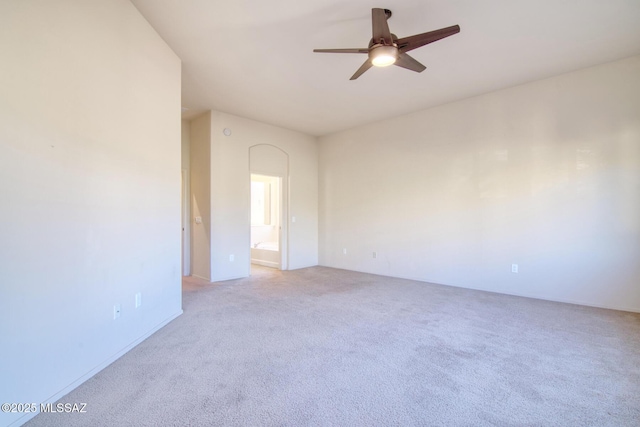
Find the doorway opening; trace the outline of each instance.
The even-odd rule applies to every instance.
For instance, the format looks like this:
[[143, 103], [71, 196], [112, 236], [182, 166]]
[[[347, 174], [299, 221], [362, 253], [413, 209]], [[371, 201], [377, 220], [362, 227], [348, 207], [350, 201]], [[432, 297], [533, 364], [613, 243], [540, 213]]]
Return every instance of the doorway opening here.
[[190, 227], [190, 203], [189, 205], [190, 196], [189, 175], [187, 170], [182, 169], [181, 192], [181, 208], [182, 237], [181, 241], [182, 255], [182, 276], [191, 276], [191, 250]]
[[250, 195], [250, 203], [251, 211], [255, 207], [256, 213], [249, 212], [250, 220], [250, 238], [248, 244], [250, 253], [249, 262], [250, 275], [258, 268], [264, 270], [264, 267], [283, 270], [288, 270], [289, 265], [289, 156], [283, 149], [271, 144], [257, 144], [249, 147], [249, 176], [247, 177], [254, 194]]
[[277, 176], [251, 174], [251, 238], [250, 242], [251, 264], [274, 268], [282, 269], [282, 224], [283, 218], [282, 213], [283, 209], [282, 196], [282, 178]]

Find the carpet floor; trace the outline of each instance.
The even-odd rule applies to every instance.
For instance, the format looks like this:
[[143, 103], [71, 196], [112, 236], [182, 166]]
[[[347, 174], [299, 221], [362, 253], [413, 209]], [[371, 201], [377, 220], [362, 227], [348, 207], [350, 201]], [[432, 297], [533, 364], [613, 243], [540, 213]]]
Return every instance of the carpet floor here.
[[59, 401], [66, 403], [87, 402], [86, 413], [50, 413], [37, 415], [26, 426], [474, 426], [640, 426], [640, 314], [543, 301], [321, 267], [282, 272], [256, 266], [249, 278], [210, 284], [186, 277], [183, 286], [183, 314]]

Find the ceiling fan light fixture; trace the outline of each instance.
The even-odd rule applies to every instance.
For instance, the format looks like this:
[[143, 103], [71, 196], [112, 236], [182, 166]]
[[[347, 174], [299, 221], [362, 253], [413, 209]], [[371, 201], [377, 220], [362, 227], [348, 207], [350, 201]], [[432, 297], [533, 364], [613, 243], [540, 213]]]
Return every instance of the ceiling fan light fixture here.
[[381, 46], [371, 49], [369, 54], [372, 64], [377, 67], [384, 67], [389, 66], [395, 63], [397, 59], [398, 53], [397, 47], [393, 46]]

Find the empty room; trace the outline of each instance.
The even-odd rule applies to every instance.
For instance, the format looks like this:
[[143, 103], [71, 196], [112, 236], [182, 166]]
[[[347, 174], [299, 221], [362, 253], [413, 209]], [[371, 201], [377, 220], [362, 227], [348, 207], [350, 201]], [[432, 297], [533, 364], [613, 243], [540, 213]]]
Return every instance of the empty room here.
[[366, 1], [64, 0], [0, 0], [0, 426], [639, 426], [640, 422], [640, 5], [637, 0], [445, 1], [400, 0], [383, 4]]

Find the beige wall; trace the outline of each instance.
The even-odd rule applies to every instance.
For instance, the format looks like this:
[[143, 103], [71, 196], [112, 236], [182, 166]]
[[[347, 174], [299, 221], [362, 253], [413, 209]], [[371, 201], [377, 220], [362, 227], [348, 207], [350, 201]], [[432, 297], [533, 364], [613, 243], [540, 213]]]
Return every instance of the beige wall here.
[[190, 170], [190, 132], [191, 134], [190, 126], [190, 122], [187, 120], [181, 120], [181, 166], [183, 170]]
[[[496, 92], [320, 138], [320, 264], [324, 265], [452, 285], [640, 312], [640, 129], [640, 57], [635, 57]], [[511, 263], [519, 264], [519, 274], [511, 273]]]
[[[128, 1], [20, 1], [0, 2], [0, 166], [0, 361], [0, 402], [45, 403], [57, 399], [128, 350], [132, 346], [181, 313], [180, 246], [180, 61]], [[0, 415], [0, 426], [25, 421], [18, 413]], [[113, 305], [121, 304], [121, 318], [114, 320]], [[142, 293], [142, 306], [135, 309], [135, 293]]]
[[[190, 121], [190, 169], [191, 203], [191, 216], [190, 220], [191, 230], [191, 275], [209, 280], [211, 279], [211, 190], [210, 175], [211, 161], [210, 157], [211, 149], [211, 113], [208, 112]], [[201, 223], [196, 223], [195, 218], [201, 218]]]
[[191, 194], [190, 183], [191, 179], [190, 172], [190, 122], [186, 120], [181, 120], [181, 152], [182, 184], [182, 190], [181, 194], [182, 206], [182, 272], [183, 276], [191, 276], [191, 209]]
[[[269, 144], [280, 148], [289, 155], [289, 212], [287, 225], [289, 232], [289, 269], [293, 269], [316, 265], [318, 261], [317, 147], [315, 138], [303, 134], [232, 115], [213, 111], [211, 115], [211, 280], [215, 281], [248, 276], [250, 272], [250, 190], [249, 148], [258, 144]], [[233, 132], [228, 137], [222, 133], [226, 127]], [[296, 216], [296, 223], [291, 222], [291, 216]], [[230, 261], [230, 255], [234, 255], [234, 261]]]

